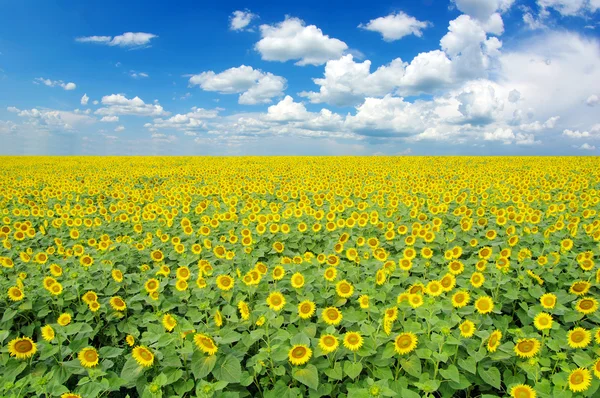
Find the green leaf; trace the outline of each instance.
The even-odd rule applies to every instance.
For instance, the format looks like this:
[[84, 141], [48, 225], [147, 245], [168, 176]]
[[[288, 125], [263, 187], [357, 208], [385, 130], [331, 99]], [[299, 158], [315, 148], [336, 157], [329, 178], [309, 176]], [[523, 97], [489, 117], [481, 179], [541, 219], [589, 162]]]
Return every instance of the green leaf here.
[[0, 323], [3, 323], [8, 321], [12, 319], [16, 315], [18, 311], [13, 309], [9, 309], [11, 308], [5, 310], [2, 318], [0, 321]]
[[468, 358], [462, 358], [458, 360], [458, 363], [460, 367], [469, 372], [473, 374], [476, 374], [476, 363], [474, 359], [470, 357], [466, 357]]
[[343, 378], [343, 373], [341, 364], [338, 362], [336, 362], [333, 368], [328, 368], [323, 372], [330, 378], [336, 380], [342, 380]]
[[458, 368], [454, 365], [449, 365], [448, 368], [444, 369], [440, 369], [440, 373], [443, 377], [447, 379], [455, 382], [458, 383], [460, 382], [460, 376]]
[[136, 381], [141, 373], [142, 373], [143, 369], [133, 358], [129, 358], [125, 363], [123, 367], [120, 376], [125, 382], [123, 386], [130, 387], [134, 386]]
[[112, 358], [120, 356], [124, 350], [120, 348], [107, 346], [99, 349], [99, 354], [100, 358]]
[[484, 369], [483, 366], [479, 366], [478, 371], [480, 376], [483, 380], [485, 382], [497, 389], [500, 389], [501, 383], [501, 379], [500, 372], [497, 368], [493, 367], [487, 368], [489, 369]]
[[344, 371], [351, 379], [355, 379], [361, 372], [363, 367], [361, 362], [355, 362], [345, 361], [344, 364]]
[[420, 359], [416, 355], [412, 355], [407, 359], [401, 359], [400, 362], [402, 369], [407, 373], [412, 376], [417, 378], [421, 376], [422, 371], [422, 367]]
[[241, 378], [241, 364], [239, 360], [235, 357], [231, 355], [227, 355], [221, 363], [214, 368], [212, 372], [215, 377], [219, 380], [224, 381], [231, 383], [239, 383]]
[[199, 351], [195, 351], [192, 356], [191, 363], [191, 370], [196, 380], [203, 379], [214, 369], [217, 359], [216, 355], [207, 356]]
[[315, 390], [318, 388], [319, 380], [318, 372], [316, 367], [312, 364], [308, 364], [303, 368], [295, 368], [292, 374], [293, 378], [299, 381], [310, 388]]

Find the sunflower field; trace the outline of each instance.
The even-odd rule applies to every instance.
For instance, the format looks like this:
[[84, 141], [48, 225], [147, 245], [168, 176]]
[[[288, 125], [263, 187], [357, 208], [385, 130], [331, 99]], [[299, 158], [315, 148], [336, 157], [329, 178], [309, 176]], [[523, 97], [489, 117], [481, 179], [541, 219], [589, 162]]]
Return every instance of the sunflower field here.
[[600, 253], [600, 158], [374, 157], [2, 157], [0, 163], [0, 397], [350, 397], [516, 397], [600, 397], [600, 267], [596, 267]]

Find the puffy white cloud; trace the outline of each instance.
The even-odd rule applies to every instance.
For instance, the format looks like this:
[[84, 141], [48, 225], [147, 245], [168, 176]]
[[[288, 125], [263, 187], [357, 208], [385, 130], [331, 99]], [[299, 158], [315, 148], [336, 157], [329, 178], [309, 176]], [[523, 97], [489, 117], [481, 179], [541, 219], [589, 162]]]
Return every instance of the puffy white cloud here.
[[299, 95], [309, 98], [312, 103], [328, 103], [341, 106], [361, 103], [365, 96], [382, 96], [390, 92], [395, 88], [401, 85], [401, 81], [405, 70], [405, 65], [400, 58], [395, 59], [388, 65], [382, 66], [372, 73], [370, 71], [371, 61], [355, 62], [352, 55], [348, 54], [337, 60], [328, 61], [325, 67], [324, 77], [313, 79], [314, 83], [320, 86], [319, 92], [303, 92]]
[[127, 32], [120, 35], [112, 37], [110, 36], [95, 36], [77, 37], [75, 40], [82, 43], [92, 43], [112, 46], [129, 47], [144, 47], [148, 46], [151, 40], [158, 37], [157, 35], [149, 33], [139, 32]]
[[127, 115], [144, 116], [155, 116], [153, 117], [168, 115], [168, 114], [159, 103], [151, 104], [147, 104], [140, 98], [136, 96], [132, 99], [127, 98], [121, 94], [112, 94], [107, 96], [103, 96], [101, 102], [105, 106], [95, 111], [95, 114], [105, 116]]
[[119, 121], [119, 117], [117, 116], [105, 116], [100, 119], [100, 122], [117, 122]]
[[562, 15], [567, 16], [573, 16], [581, 13], [587, 9], [589, 3], [588, 0], [537, 0], [537, 5], [543, 9], [547, 8], [551, 8], [555, 10]]
[[490, 16], [498, 11], [505, 12], [511, 7], [515, 0], [453, 0], [453, 1], [458, 9], [465, 14], [469, 15], [482, 21], [487, 20]]
[[137, 72], [133, 70], [132, 70], [129, 72], [129, 76], [135, 79], [149, 78], [148, 77], [150, 76], [146, 73], [142, 72]]
[[201, 129], [206, 129], [206, 120], [217, 118], [219, 112], [217, 109], [209, 110], [201, 108], [192, 107], [190, 112], [183, 114], [177, 114], [167, 119], [159, 118], [155, 118], [152, 123], [147, 123], [143, 125], [151, 131], [156, 131], [160, 129], [170, 129], [188, 132]]
[[116, 132], [121, 132], [125, 130], [125, 127], [122, 125], [117, 126], [114, 130]]
[[85, 113], [45, 109], [40, 109], [34, 108], [27, 110], [21, 110], [13, 107], [11, 112], [17, 112], [18, 117], [26, 118], [31, 126], [51, 129], [66, 130], [68, 131], [77, 129], [94, 123], [96, 120]]
[[260, 53], [263, 60], [284, 62], [290, 60], [298, 60], [295, 65], [321, 65], [329, 60], [338, 58], [349, 48], [343, 41], [324, 35], [322, 31], [314, 25], [306, 26], [303, 20], [291, 17], [286, 17], [284, 21], [274, 25], [269, 25], [265, 24], [260, 26], [261, 40], [255, 44], [255, 49]]
[[281, 122], [298, 121], [306, 119], [309, 114], [304, 105], [300, 103], [295, 102], [291, 96], [287, 96], [276, 105], [269, 106], [267, 114], [265, 117], [266, 120]]
[[598, 95], [592, 94], [587, 98], [586, 103], [589, 106], [594, 106], [600, 102], [600, 97], [599, 99]]
[[544, 123], [540, 123], [539, 121], [535, 121], [531, 123], [521, 124], [519, 127], [520, 130], [528, 132], [538, 132], [547, 129], [553, 129], [560, 118], [559, 116], [553, 116], [545, 121]]
[[233, 12], [233, 13], [230, 17], [230, 30], [237, 31], [243, 30], [245, 28], [250, 24], [253, 19], [258, 16], [254, 14], [249, 11], [250, 10], [242, 11], [238, 10]]
[[504, 129], [499, 127], [495, 131], [491, 132], [484, 132], [484, 140], [491, 141], [503, 141], [504, 144], [510, 144], [515, 139], [515, 135], [512, 130], [513, 129], [508, 128]]
[[61, 80], [58, 80], [54, 81], [49, 79], [41, 78], [42, 77], [34, 79], [34, 84], [43, 84], [50, 87], [54, 87], [58, 86], [62, 88], [67, 91], [73, 90], [76, 89], [76, 84], [71, 82], [66, 83]]
[[453, 66], [451, 61], [443, 51], [437, 50], [427, 52], [419, 53], [410, 63], [406, 68], [401, 91], [400, 92], [404, 94], [417, 93], [430, 93], [444, 87], [449, 86], [453, 83]]
[[81, 105], [87, 105], [89, 100], [89, 98], [86, 93], [82, 96], [82, 97], [80, 101]]
[[591, 151], [596, 149], [596, 146], [588, 144], [589, 143], [585, 143], [580, 146], [579, 147], [575, 146], [576, 149], [585, 150]]
[[218, 74], [212, 71], [204, 72], [190, 77], [189, 82], [190, 85], [197, 85], [206, 91], [214, 91], [225, 94], [241, 93], [238, 103], [248, 105], [271, 102], [271, 98], [281, 96], [286, 87], [287, 82], [285, 78], [244, 65], [241, 66], [228, 69]]
[[580, 132], [579, 130], [574, 131], [569, 129], [565, 129], [562, 134], [562, 135], [566, 137], [579, 139], [582, 138], [586, 138], [591, 137], [591, 134], [587, 131]]
[[371, 20], [366, 24], [360, 24], [359, 28], [380, 33], [385, 41], [393, 41], [398, 40], [406, 36], [413, 34], [418, 37], [422, 37], [422, 30], [431, 25], [428, 21], [421, 21], [400, 11], [400, 12]]

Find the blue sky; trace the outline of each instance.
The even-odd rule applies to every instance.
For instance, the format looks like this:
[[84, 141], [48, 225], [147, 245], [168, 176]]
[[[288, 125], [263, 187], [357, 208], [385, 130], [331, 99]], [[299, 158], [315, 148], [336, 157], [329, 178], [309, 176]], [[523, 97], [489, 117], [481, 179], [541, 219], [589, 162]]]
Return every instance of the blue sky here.
[[0, 8], [0, 154], [181, 155], [367, 155], [377, 154], [456, 155], [474, 154], [497, 155], [598, 155], [600, 148], [600, 0], [415, 0], [411, 1], [196, 2], [108, 1], [99, 2], [37, 1], [5, 2]]

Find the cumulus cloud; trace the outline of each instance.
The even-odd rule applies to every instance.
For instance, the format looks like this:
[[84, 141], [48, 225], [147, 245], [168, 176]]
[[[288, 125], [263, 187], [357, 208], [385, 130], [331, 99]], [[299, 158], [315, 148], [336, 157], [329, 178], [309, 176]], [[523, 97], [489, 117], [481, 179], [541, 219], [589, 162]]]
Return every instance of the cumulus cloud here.
[[591, 137], [591, 134], [587, 131], [580, 132], [579, 130], [575, 130], [575, 131], [569, 129], [565, 129], [562, 134], [564, 136], [570, 138], [574, 138], [578, 139], [583, 138], [587, 138]]
[[588, 144], [589, 143], [585, 143], [580, 146], [579, 147], [575, 146], [576, 149], [583, 150], [592, 151], [596, 149], [596, 146]]
[[230, 30], [237, 31], [243, 30], [245, 28], [250, 24], [252, 20], [258, 17], [258, 16], [252, 13], [248, 10], [242, 11], [238, 10], [233, 12], [233, 13], [230, 17]]
[[95, 114], [105, 116], [129, 115], [140, 116], [151, 116], [155, 117], [168, 115], [168, 114], [159, 103], [147, 104], [140, 98], [136, 96], [132, 99], [128, 99], [122, 94], [112, 94], [107, 96], [103, 96], [101, 102], [105, 106], [95, 111]]
[[223, 94], [229, 94], [240, 93], [238, 101], [240, 104], [251, 105], [263, 103], [270, 103], [272, 98], [282, 96], [287, 84], [286, 79], [268, 72], [263, 72], [250, 66], [242, 65], [238, 67], [231, 68], [219, 73], [211, 71], [204, 72], [190, 77], [189, 82], [191, 86], [197, 85], [205, 91], [214, 91]]
[[117, 126], [114, 130], [116, 132], [121, 132], [125, 130], [125, 127], [122, 125]]
[[483, 21], [487, 20], [491, 15], [497, 12], [503, 13], [509, 10], [515, 1], [516, 0], [453, 0], [457, 8], [463, 13]]
[[260, 26], [261, 40], [255, 44], [255, 49], [261, 54], [262, 60], [284, 62], [290, 60], [298, 60], [295, 65], [321, 65], [329, 60], [338, 58], [349, 48], [344, 42], [326, 35], [315, 25], [306, 26], [303, 20], [287, 16], [284, 21], [273, 25], [264, 24]]
[[192, 107], [190, 112], [183, 114], [177, 114], [167, 119], [159, 118], [155, 118], [152, 123], [147, 123], [143, 126], [155, 133], [160, 129], [169, 129], [187, 132], [202, 129], [206, 129], [206, 120], [214, 119], [218, 117], [218, 110], [216, 109], [209, 110], [201, 108]]
[[67, 91], [73, 90], [76, 89], [76, 84], [71, 82], [66, 83], [61, 80], [56, 80], [54, 81], [50, 79], [40, 78], [42, 77], [34, 79], [34, 84], [43, 84], [50, 87], [60, 87]]
[[147, 47], [152, 39], [157, 38], [158, 36], [150, 33], [136, 32], [126, 32], [121, 35], [115, 36], [92, 36], [78, 37], [74, 40], [81, 43], [90, 43], [131, 48]]
[[431, 25], [428, 21], [420, 21], [413, 17], [401, 11], [400, 12], [371, 20], [366, 24], [360, 24], [359, 28], [380, 33], [385, 41], [395, 41], [412, 34], [418, 37], [422, 37], [422, 30]]
[[87, 105], [89, 100], [89, 96], [88, 98], [87, 94], [84, 94], [81, 99], [80, 101], [81, 105]]
[[117, 116], [105, 116], [100, 119], [100, 122], [117, 122], [119, 121], [119, 117]]
[[21, 110], [12, 106], [10, 111], [16, 113], [19, 117], [27, 119], [28, 123], [32, 126], [55, 130], [62, 130], [71, 131], [94, 123], [96, 119], [83, 112], [54, 110], [50, 109], [40, 109], [34, 108], [27, 110]]
[[594, 106], [598, 104], [600, 101], [600, 97], [599, 99], [598, 95], [592, 94], [594, 95], [590, 95], [586, 100], [586, 104], [589, 106]]

